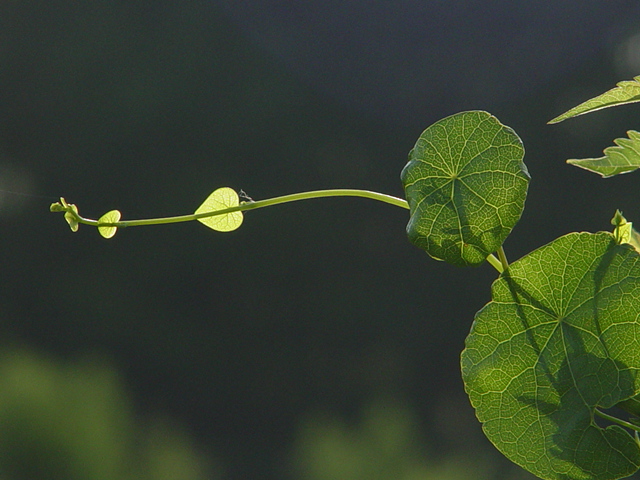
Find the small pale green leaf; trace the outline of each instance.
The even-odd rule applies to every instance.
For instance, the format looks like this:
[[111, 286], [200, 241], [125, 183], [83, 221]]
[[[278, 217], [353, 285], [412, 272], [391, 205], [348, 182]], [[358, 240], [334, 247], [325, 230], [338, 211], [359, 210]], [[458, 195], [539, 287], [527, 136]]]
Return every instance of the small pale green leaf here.
[[621, 244], [622, 243], [631, 243], [632, 225], [632, 221], [624, 224], [617, 227], [614, 231], [614, 235], [616, 239], [617, 243]]
[[604, 156], [599, 158], [577, 159], [573, 159], [567, 160], [567, 163], [590, 171], [598, 174], [605, 178], [611, 177], [616, 175], [630, 172], [640, 168], [640, 133], [633, 130], [627, 132], [629, 138], [619, 138], [613, 141], [617, 145], [608, 147], [604, 151]]
[[50, 212], [65, 212], [66, 210], [66, 208], [59, 202], [55, 202], [50, 205]]
[[[237, 193], [232, 189], [228, 187], [223, 187], [214, 191], [195, 212], [195, 214], [209, 213], [237, 206], [239, 205], [239, 198]], [[243, 218], [242, 212], [238, 211], [229, 213], [199, 218], [198, 221], [210, 228], [217, 231], [223, 232], [227, 232], [235, 230], [242, 224]]]
[[613, 480], [629, 476], [640, 468], [640, 449], [634, 438], [619, 426], [600, 427], [594, 420], [595, 409], [604, 410], [640, 394], [640, 256], [629, 244], [618, 245], [610, 233], [574, 233], [561, 237], [510, 265], [492, 286], [492, 301], [477, 313], [461, 359], [462, 373], [466, 391], [488, 438], [510, 460], [543, 479], [556, 480]]
[[613, 233], [614, 237], [618, 243], [626, 243], [631, 245], [636, 251], [640, 253], [640, 234], [633, 227], [633, 223], [627, 221], [620, 211], [616, 209], [616, 213], [610, 223], [615, 226]]
[[633, 80], [619, 82], [616, 87], [602, 94], [584, 102], [553, 119], [548, 122], [550, 124], [558, 123], [569, 118], [606, 108], [631, 103], [640, 102], [640, 76], [636, 76]]
[[478, 265], [499, 248], [520, 218], [526, 197], [529, 175], [523, 162], [524, 150], [521, 141], [512, 129], [501, 124], [494, 116], [482, 111], [470, 111], [456, 114], [436, 122], [423, 132], [409, 156], [409, 161], [403, 170], [401, 176], [410, 210], [410, 220], [406, 229], [410, 240], [434, 258], [462, 266]]
[[614, 237], [619, 244], [624, 243], [630, 243], [632, 235], [633, 228], [632, 227], [632, 222], [628, 222], [620, 210], [616, 210], [615, 214], [610, 223], [615, 226], [613, 233]]
[[[121, 218], [121, 213], [117, 210], [113, 210], [108, 212], [99, 218], [98, 223], [114, 223], [118, 222]], [[113, 226], [98, 226], [98, 231], [103, 237], [108, 239], [113, 237], [117, 231], [117, 227]]]
[[610, 223], [614, 226], [617, 227], [622, 226], [628, 223], [626, 219], [623, 215], [621, 211], [617, 209]]
[[79, 227], [78, 216], [78, 208], [73, 204], [68, 204], [64, 203], [65, 211], [64, 217], [70, 228], [73, 232], [77, 232]]

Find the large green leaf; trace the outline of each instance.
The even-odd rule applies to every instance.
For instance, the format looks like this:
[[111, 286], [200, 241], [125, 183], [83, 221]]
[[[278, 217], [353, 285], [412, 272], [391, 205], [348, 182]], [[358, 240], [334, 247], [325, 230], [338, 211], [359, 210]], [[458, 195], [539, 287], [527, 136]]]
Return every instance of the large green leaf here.
[[640, 76], [636, 76], [633, 80], [619, 82], [616, 87], [598, 96], [584, 102], [553, 119], [548, 122], [549, 124], [558, 123], [569, 118], [605, 108], [632, 103], [640, 102]]
[[509, 459], [543, 479], [565, 480], [578, 479], [610, 480], [629, 476], [640, 467], [640, 448], [630, 434], [618, 426], [600, 427], [594, 421], [595, 408], [607, 409], [640, 393], [640, 255], [629, 245], [618, 245], [610, 233], [573, 233], [560, 238], [513, 263], [492, 285], [492, 301], [477, 313], [461, 359], [463, 379], [472, 404], [487, 436]]
[[616, 175], [633, 171], [640, 168], [640, 133], [636, 131], [631, 130], [627, 132], [629, 138], [619, 138], [613, 141], [616, 145], [604, 149], [604, 157], [583, 159], [573, 159], [567, 160], [567, 163], [577, 166], [598, 174], [605, 178], [611, 177]]
[[407, 230], [410, 240], [434, 258], [462, 266], [479, 264], [500, 247], [521, 216], [525, 201], [529, 178], [526, 167], [522, 161], [524, 154], [522, 142], [512, 129], [503, 125], [489, 113], [481, 111], [470, 111], [456, 114], [441, 120], [427, 128], [418, 140], [401, 175], [411, 215]]

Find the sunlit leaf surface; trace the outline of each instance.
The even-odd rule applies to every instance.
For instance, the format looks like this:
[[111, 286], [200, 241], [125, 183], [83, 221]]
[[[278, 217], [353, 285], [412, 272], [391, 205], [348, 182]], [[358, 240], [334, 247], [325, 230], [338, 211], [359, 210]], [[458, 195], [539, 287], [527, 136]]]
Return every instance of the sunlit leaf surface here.
[[515, 262], [492, 285], [492, 301], [477, 314], [462, 355], [462, 374], [466, 389], [487, 437], [511, 460], [541, 478], [558, 480], [581, 479], [609, 480], [627, 477], [640, 467], [640, 448], [630, 434], [618, 426], [599, 427], [594, 419], [595, 408], [603, 410], [640, 393], [640, 255], [629, 245], [617, 245], [611, 234], [572, 233], [558, 239]]
[[573, 159], [567, 160], [567, 163], [577, 166], [598, 174], [605, 178], [611, 177], [616, 175], [633, 171], [640, 168], [640, 133], [636, 131], [631, 130], [627, 132], [629, 138], [619, 138], [613, 141], [616, 145], [604, 149], [604, 157], [583, 159]]
[[[237, 206], [239, 205], [239, 198], [236, 192], [232, 189], [228, 187], [223, 187], [214, 191], [195, 212], [195, 214], [213, 212]], [[242, 212], [233, 212], [230, 213], [206, 217], [198, 219], [199, 222], [214, 230], [222, 232], [227, 232], [235, 230], [242, 224], [243, 218]]]
[[548, 122], [549, 124], [558, 123], [569, 118], [605, 108], [632, 103], [640, 102], [640, 76], [636, 76], [633, 80], [619, 82], [616, 87], [598, 96], [584, 102], [553, 119]]
[[79, 228], [79, 225], [77, 217], [78, 213], [78, 209], [76, 205], [72, 204], [66, 205], [71, 208], [76, 215], [74, 215], [68, 211], [63, 215], [70, 228], [73, 232], [77, 232]]
[[[100, 223], [114, 223], [119, 221], [121, 217], [121, 213], [117, 210], [112, 210], [103, 215], [98, 221]], [[98, 226], [98, 231], [103, 237], [108, 239], [113, 237], [117, 231], [117, 227], [113, 226]]]
[[457, 114], [438, 121], [423, 132], [409, 156], [409, 161], [401, 175], [411, 215], [407, 230], [410, 240], [434, 258], [462, 266], [479, 264], [499, 248], [520, 218], [524, 205], [529, 179], [523, 160], [524, 149], [518, 135], [487, 112], [471, 111]]

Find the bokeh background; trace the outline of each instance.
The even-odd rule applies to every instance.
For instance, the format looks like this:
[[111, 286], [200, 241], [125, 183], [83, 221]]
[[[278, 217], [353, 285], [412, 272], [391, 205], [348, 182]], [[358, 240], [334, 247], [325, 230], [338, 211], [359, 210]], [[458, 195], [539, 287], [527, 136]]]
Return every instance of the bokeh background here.
[[524, 216], [504, 246], [511, 261], [567, 232], [608, 230], [616, 207], [630, 220], [640, 219], [637, 173], [605, 180], [563, 163], [568, 158], [594, 157], [639, 122], [637, 105], [608, 110], [549, 127], [545, 122], [570, 107], [640, 73], [640, 4], [635, 0], [559, 0], [553, 2], [372, 0], [291, 2], [271, 0], [7, 1], [0, 3], [0, 477], [4, 479], [339, 480], [516, 480], [533, 478], [504, 460], [483, 436], [465, 395], [459, 373], [459, 355], [475, 312], [488, 301], [495, 272], [487, 265], [467, 271], [434, 261], [405, 240], [406, 211], [362, 199], [321, 199], [249, 212], [241, 229], [228, 235], [213, 232], [196, 223], [122, 230], [109, 242], [87, 227], [72, 235], [60, 215], [47, 212], [59, 195], [78, 205], [81, 213], [95, 218], [116, 207], [129, 219], [192, 213], [216, 187], [229, 186], [257, 200], [310, 189], [361, 188], [402, 196], [399, 174], [417, 137], [430, 123], [461, 110], [487, 109], [523, 137], [532, 180]]

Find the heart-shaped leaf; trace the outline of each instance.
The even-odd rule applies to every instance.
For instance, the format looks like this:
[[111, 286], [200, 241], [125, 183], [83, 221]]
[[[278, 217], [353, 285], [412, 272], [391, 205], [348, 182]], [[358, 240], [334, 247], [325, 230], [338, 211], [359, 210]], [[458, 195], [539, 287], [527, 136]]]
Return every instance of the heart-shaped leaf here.
[[600, 95], [586, 101], [562, 114], [548, 122], [550, 124], [558, 123], [569, 118], [602, 109], [615, 106], [638, 102], [640, 102], [640, 76], [636, 76], [633, 80], [619, 82], [616, 87]]
[[[232, 189], [228, 187], [223, 187], [214, 191], [195, 212], [195, 214], [209, 213], [237, 206], [239, 205], [239, 198], [237, 193]], [[198, 221], [210, 228], [217, 231], [223, 232], [227, 232], [235, 230], [242, 224], [243, 218], [242, 212], [238, 211], [229, 213], [199, 218]]]
[[543, 479], [564, 480], [576, 479], [611, 480], [628, 476], [640, 468], [640, 448], [632, 436], [619, 426], [599, 427], [594, 420], [594, 410], [609, 408], [640, 393], [640, 255], [629, 245], [618, 245], [610, 233], [573, 233], [557, 239], [512, 264], [492, 285], [492, 301], [477, 313], [461, 359], [463, 379], [472, 404], [487, 436], [501, 452], [512, 461]]
[[629, 138], [619, 138], [613, 141], [617, 145], [608, 147], [604, 151], [604, 156], [599, 158], [577, 159], [573, 159], [567, 160], [567, 163], [577, 166], [598, 174], [605, 178], [611, 177], [619, 174], [628, 173], [640, 168], [640, 133], [636, 131], [631, 130], [627, 132]]
[[[115, 223], [121, 220], [121, 213], [117, 210], [113, 210], [106, 213], [98, 219], [98, 223]], [[113, 237], [117, 231], [117, 227], [113, 226], [98, 226], [98, 230], [101, 236], [108, 239]]]
[[456, 114], [436, 122], [424, 131], [418, 140], [401, 175], [411, 215], [407, 230], [410, 240], [434, 258], [462, 266], [478, 265], [499, 248], [520, 218], [523, 209], [530, 177], [523, 162], [524, 150], [521, 140], [512, 129], [501, 124], [494, 116], [482, 111], [470, 111]]

